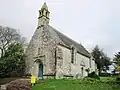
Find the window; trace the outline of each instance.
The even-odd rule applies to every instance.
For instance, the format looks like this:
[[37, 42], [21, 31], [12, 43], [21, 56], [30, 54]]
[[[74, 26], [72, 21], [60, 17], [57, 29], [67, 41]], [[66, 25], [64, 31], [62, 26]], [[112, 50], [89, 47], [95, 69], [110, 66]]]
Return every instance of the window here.
[[40, 48], [38, 48], [38, 55], [40, 55]]
[[44, 15], [44, 11], [42, 9], [42, 15]]
[[81, 66], [85, 67], [85, 63], [82, 61], [81, 60], [80, 66]]
[[40, 11], [40, 15], [41, 17], [41, 13]]
[[46, 17], [48, 13], [46, 11]]
[[72, 52], [71, 55], [71, 63], [74, 63], [74, 47], [72, 47], [71, 52]]
[[84, 68], [82, 66], [81, 68], [81, 74], [83, 77], [83, 72]]

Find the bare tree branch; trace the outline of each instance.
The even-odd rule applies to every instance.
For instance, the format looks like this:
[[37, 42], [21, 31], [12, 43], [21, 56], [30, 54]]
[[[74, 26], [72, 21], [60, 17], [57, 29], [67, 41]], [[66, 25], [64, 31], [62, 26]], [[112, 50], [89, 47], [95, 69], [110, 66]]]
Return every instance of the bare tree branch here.
[[8, 27], [4, 27], [0, 26], [0, 44], [1, 56], [3, 56], [6, 49], [7, 49], [8, 45], [12, 43], [17, 42], [21, 43], [23, 45], [24, 44], [26, 39], [20, 35], [20, 33], [15, 29]]

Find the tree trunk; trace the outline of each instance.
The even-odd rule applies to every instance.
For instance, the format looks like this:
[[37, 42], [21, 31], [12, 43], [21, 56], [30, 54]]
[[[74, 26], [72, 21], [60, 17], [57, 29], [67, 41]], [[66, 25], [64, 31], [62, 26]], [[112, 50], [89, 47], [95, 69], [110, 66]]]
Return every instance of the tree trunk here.
[[3, 57], [4, 55], [4, 49], [1, 49], [1, 56], [0, 57]]

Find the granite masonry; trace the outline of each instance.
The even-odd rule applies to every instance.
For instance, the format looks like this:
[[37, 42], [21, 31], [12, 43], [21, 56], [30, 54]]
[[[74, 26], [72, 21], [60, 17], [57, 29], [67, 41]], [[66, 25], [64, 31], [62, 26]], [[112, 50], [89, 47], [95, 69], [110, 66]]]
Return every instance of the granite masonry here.
[[57, 78], [68, 77], [83, 77], [87, 76], [87, 74], [86, 69], [90, 69], [90, 71], [94, 71], [97, 69], [96, 66], [96, 65], [89, 52], [80, 44], [69, 38], [60, 32], [49, 25], [49, 19], [50, 21], [49, 15], [50, 13], [46, 4], [45, 2], [40, 10], [39, 9], [38, 25], [36, 30], [30, 41], [28, 46], [26, 50], [26, 69], [26, 73], [29, 73], [39, 78], [44, 77], [51, 77], [53, 76]]

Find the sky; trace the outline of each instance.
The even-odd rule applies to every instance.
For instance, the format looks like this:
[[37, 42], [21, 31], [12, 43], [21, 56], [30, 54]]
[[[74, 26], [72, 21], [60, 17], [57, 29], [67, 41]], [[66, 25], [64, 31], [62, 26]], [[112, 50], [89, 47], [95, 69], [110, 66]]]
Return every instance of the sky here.
[[120, 4], [120, 0], [4, 0], [0, 0], [0, 25], [4, 26], [8, 26], [12, 28], [19, 29], [19, 30], [23, 36], [27, 38], [28, 42], [30, 40], [33, 34], [37, 27], [38, 19], [38, 11], [41, 7], [45, 1], [46, 1], [48, 7], [50, 12], [50, 25], [66, 35], [79, 43], [81, 43], [90, 53], [96, 44], [97, 45], [110, 57], [112, 58], [116, 52], [120, 51], [120, 41], [119, 43], [120, 35]]

